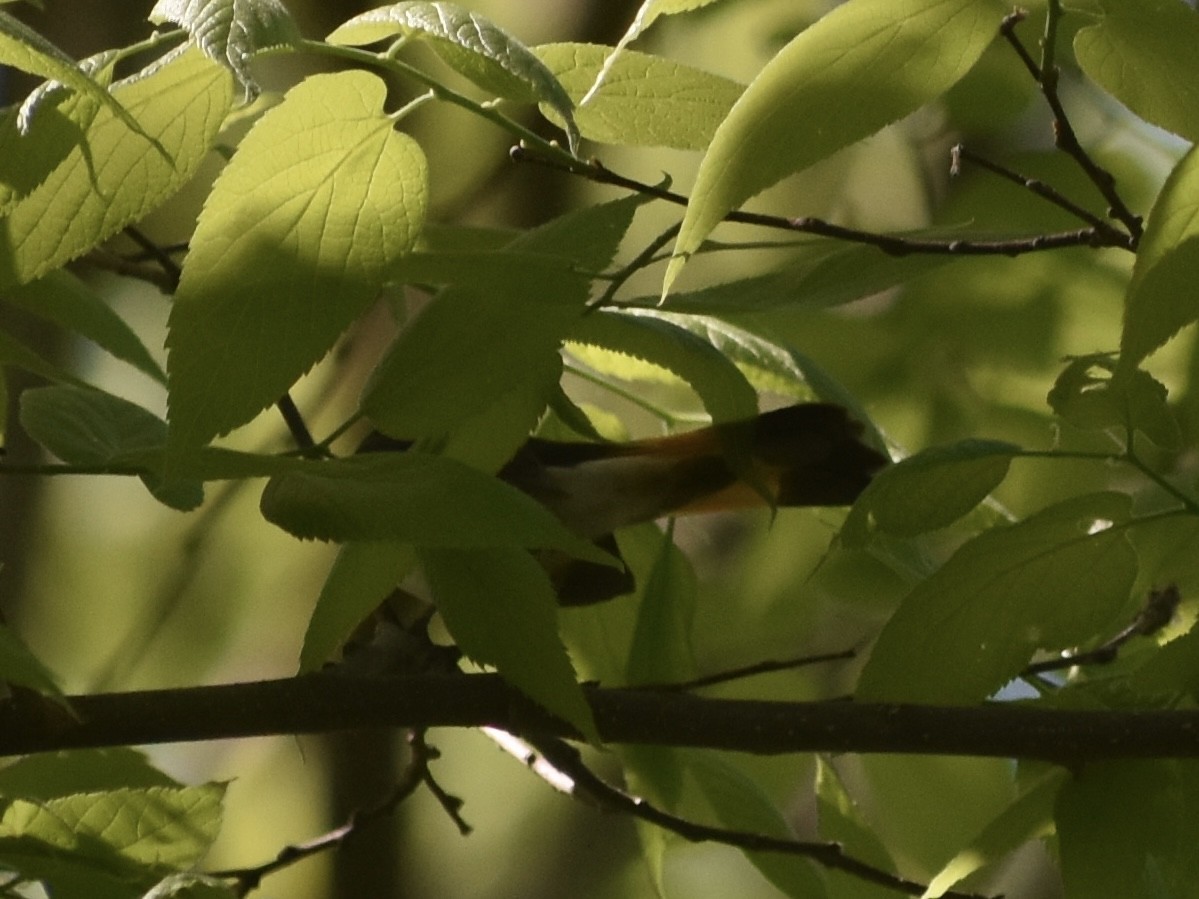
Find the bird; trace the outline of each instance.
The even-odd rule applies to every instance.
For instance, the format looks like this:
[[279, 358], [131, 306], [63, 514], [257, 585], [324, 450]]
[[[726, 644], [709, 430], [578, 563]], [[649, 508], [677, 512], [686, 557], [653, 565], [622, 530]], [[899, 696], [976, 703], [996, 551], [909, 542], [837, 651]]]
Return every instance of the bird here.
[[[614, 532], [621, 528], [667, 517], [756, 507], [830, 507], [851, 505], [890, 459], [863, 440], [863, 428], [844, 407], [833, 403], [811, 402], [782, 407], [747, 419], [723, 422], [667, 436], [619, 442], [560, 441], [531, 436], [499, 471], [497, 476], [542, 504], [571, 530], [619, 558]], [[629, 569], [569, 558], [561, 553], [543, 553], [541, 558], [563, 606], [587, 605], [632, 592], [635, 585]], [[359, 446], [358, 452], [403, 451], [412, 444], [373, 431]]]

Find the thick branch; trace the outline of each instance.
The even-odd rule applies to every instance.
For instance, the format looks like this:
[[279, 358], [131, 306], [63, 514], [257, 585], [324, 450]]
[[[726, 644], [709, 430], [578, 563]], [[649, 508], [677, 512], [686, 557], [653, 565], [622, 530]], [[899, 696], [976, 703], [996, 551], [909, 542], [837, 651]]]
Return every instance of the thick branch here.
[[[1051, 709], [1008, 703], [963, 708], [837, 701], [798, 703], [707, 699], [669, 691], [587, 688], [602, 738], [607, 742], [715, 748], [769, 754], [807, 751], [934, 754], [1038, 759], [1070, 764], [1106, 758], [1199, 757], [1199, 710], [1105, 711]], [[195, 688], [81, 696], [71, 700], [79, 721], [72, 720], [56, 705], [21, 694], [0, 706], [0, 755], [88, 747], [198, 741], [275, 734], [314, 733], [367, 726], [428, 727], [496, 727], [516, 733], [576, 736], [570, 727], [541, 710], [494, 675], [430, 675], [372, 678], [323, 673], [292, 679]]]

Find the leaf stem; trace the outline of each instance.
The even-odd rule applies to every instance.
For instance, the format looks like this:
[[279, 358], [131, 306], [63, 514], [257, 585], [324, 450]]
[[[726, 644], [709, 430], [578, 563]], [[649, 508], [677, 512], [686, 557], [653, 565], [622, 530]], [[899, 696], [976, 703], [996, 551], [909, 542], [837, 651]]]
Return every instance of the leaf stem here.
[[535, 146], [543, 153], [551, 157], [567, 161], [574, 160], [573, 156], [555, 143], [544, 138], [490, 106], [476, 101], [444, 85], [412, 65], [391, 57], [390, 50], [380, 54], [352, 47], [334, 45], [309, 39], [298, 42], [298, 48], [321, 56], [348, 61], [362, 66], [378, 68], [419, 82], [429, 89], [435, 98], [458, 106], [497, 125], [518, 139]]

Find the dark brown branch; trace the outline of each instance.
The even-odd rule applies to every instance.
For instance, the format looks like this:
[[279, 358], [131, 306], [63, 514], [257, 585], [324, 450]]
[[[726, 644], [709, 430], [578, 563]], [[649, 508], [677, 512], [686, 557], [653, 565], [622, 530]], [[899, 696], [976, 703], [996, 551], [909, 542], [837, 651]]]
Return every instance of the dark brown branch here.
[[1083, 207], [1075, 203], [1051, 186], [1037, 179], [1027, 177], [1013, 170], [971, 152], [961, 143], [952, 148], [953, 170], [955, 175], [960, 167], [960, 161], [965, 160], [1009, 181], [1014, 183], [1080, 219], [1110, 240], [1113, 245], [1123, 245], [1128, 249], [1133, 250], [1131, 238]]
[[[576, 792], [580, 790], [603, 808], [622, 813], [665, 829], [691, 842], [714, 842], [752, 852], [770, 852], [806, 858], [827, 869], [841, 871], [864, 881], [910, 895], [921, 896], [927, 889], [926, 885], [907, 880], [847, 855], [839, 844], [830, 842], [804, 841], [707, 825], [676, 816], [658, 808], [644, 799], [630, 795], [609, 784], [593, 772], [583, 761], [577, 750], [560, 740], [542, 739], [533, 744], [548, 763], [574, 781]], [[947, 899], [982, 899], [978, 894], [949, 891], [942, 894]]]
[[[1067, 764], [1114, 758], [1199, 757], [1199, 710], [1112, 711], [1057, 709], [1012, 703], [949, 707], [843, 701], [783, 702], [712, 699], [662, 691], [586, 688], [601, 735], [606, 742], [713, 748], [767, 754], [817, 751], [871, 753], [877, 752], [1036, 759]], [[511, 732], [575, 737], [573, 729], [540, 709], [494, 675], [425, 675], [361, 677], [324, 672], [303, 677], [229, 685], [73, 697], [76, 721], [51, 702], [10, 699], [0, 705], [0, 755], [90, 747], [202, 741], [273, 734], [316, 733], [367, 726], [424, 727], [497, 727]]]
[[127, 226], [124, 230], [125, 234], [138, 245], [146, 256], [156, 262], [171, 288], [166, 293], [173, 294], [177, 288], [182, 274], [181, 268], [170, 255], [168, 251], [149, 238], [134, 226]]
[[1047, 7], [1045, 33], [1042, 42], [1042, 59], [1039, 64], [1034, 60], [1015, 33], [1015, 28], [1024, 18], [1024, 14], [1012, 14], [1005, 18], [1000, 30], [1001, 35], [1008, 41], [1039, 86], [1042, 94], [1054, 117], [1053, 129], [1056, 146], [1070, 157], [1080, 167], [1108, 204], [1108, 215], [1122, 224], [1128, 233], [1128, 248], [1135, 250], [1143, 233], [1142, 219], [1131, 211], [1117, 191], [1114, 176], [1093, 160], [1080, 143], [1062, 103], [1058, 91], [1060, 72], [1055, 60], [1059, 21], [1062, 13], [1059, 0], [1050, 0]]
[[[727, 214], [723, 220], [791, 232], [809, 234], [873, 246], [890, 255], [1000, 255], [1012, 257], [1029, 253], [1071, 247], [1127, 246], [1126, 236], [1117, 234], [1117, 240], [1093, 227], [1027, 237], [991, 240], [950, 238], [946, 239], [908, 237], [867, 231], [834, 224], [818, 218], [806, 217], [793, 218], [735, 210]], [[526, 147], [516, 146], [509, 152], [514, 160], [531, 162], [580, 176], [595, 182], [615, 186], [678, 205], [688, 205], [688, 197], [658, 186], [648, 184], [614, 173], [596, 161], [567, 164], [532, 153]]]
[[284, 393], [276, 405], [298, 449], [305, 455], [311, 455], [316, 446], [315, 442], [297, 406], [289, 393]]

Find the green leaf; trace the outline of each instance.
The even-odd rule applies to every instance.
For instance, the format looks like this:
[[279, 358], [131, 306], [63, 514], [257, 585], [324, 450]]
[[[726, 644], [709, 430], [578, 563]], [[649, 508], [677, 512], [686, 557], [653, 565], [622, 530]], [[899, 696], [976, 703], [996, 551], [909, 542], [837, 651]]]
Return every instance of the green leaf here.
[[53, 675], [11, 629], [0, 623], [0, 683], [25, 687], [47, 696], [57, 699], [65, 703], [65, 698]]
[[399, 336], [381, 362], [362, 399], [362, 409], [379, 429], [402, 438], [445, 436], [487, 410], [509, 392], [522, 388], [541, 391], [545, 397], [558, 381], [560, 366], [558, 351], [562, 335], [583, 310], [577, 287], [574, 296], [560, 291], [508, 294], [507, 285], [499, 285], [490, 297], [470, 289], [450, 288], [438, 295]]
[[6, 12], [0, 11], [0, 63], [65, 85], [104, 109], [127, 129], [150, 141], [156, 152], [163, 153], [163, 148], [155, 143], [155, 138], [144, 129], [144, 125], [121, 98], [115, 97], [93, 79], [68, 55], [36, 31]]
[[[506, 394], [539, 378], [556, 377], [561, 341], [573, 323], [583, 314], [593, 272], [601, 270], [611, 260], [641, 201], [634, 198], [599, 205], [566, 215], [513, 241], [508, 248], [519, 254], [538, 255], [561, 262], [500, 272], [486, 288], [452, 287], [440, 293], [399, 336], [377, 368], [362, 398], [362, 410], [382, 431], [400, 438], [443, 437]], [[469, 284], [476, 277], [465, 273]]]
[[25, 756], [0, 769], [0, 796], [44, 800], [80, 793], [93, 793], [125, 787], [178, 787], [182, 785], [152, 766], [143, 752], [125, 746], [99, 749], [71, 750]]
[[23, 107], [9, 107], [0, 114], [0, 215], [5, 215], [15, 207], [16, 203], [43, 182], [77, 145], [83, 144], [84, 136], [79, 124], [71, 118], [70, 112], [81, 104], [79, 98], [60, 91], [55, 94], [55, 102], [44, 101], [31, 121], [23, 120]]
[[1128, 520], [1131, 499], [1125, 494], [1100, 493], [1076, 497], [1052, 506], [1015, 525], [990, 530], [967, 542], [935, 573], [912, 590], [881, 633], [862, 674], [857, 695], [866, 700], [971, 703], [985, 699], [1018, 674], [1037, 650], [1060, 651], [1092, 640], [1125, 608], [1137, 569], [1136, 556], [1121, 525]]
[[571, 148], [577, 148], [579, 136], [573, 117], [573, 104], [562, 86], [546, 66], [524, 45], [485, 17], [451, 2], [402, 2], [363, 13], [345, 22], [325, 39], [331, 44], [361, 46], [396, 36], [426, 40], [448, 65], [478, 86], [504, 98], [525, 102], [544, 102], [564, 120]]
[[168, 875], [143, 896], [142, 899], [238, 899], [239, 894], [227, 880], [196, 873], [186, 872]]
[[696, 578], [687, 559], [673, 543], [673, 527], [661, 536], [658, 553], [648, 577], [637, 610], [637, 616], [624, 673], [625, 681], [630, 684], [680, 683], [695, 678], [698, 672], [692, 640], [697, 594]]
[[[1122, 899], [1161, 899], [1168, 896], [1194, 895], [1194, 880], [1173, 879], [1193, 856], [1189, 849], [1197, 837], [1194, 792], [1183, 790], [1179, 775], [1180, 763], [1156, 760], [1096, 763], [1083, 766], [1060, 790], [1056, 807], [1056, 832], [1066, 897], [1118, 896]], [[1114, 807], [1120, 808], [1120, 814], [1111, 814]], [[1194, 763], [1182, 763], [1193, 770]]]
[[440, 614], [459, 648], [477, 663], [494, 666], [511, 684], [540, 705], [574, 725], [589, 741], [598, 742], [595, 723], [557, 630], [557, 599], [543, 568], [529, 554], [514, 548], [496, 548], [470, 551], [424, 548], [418, 553]]
[[[562, 85], [576, 105], [574, 116], [582, 137], [604, 144], [701, 150], [707, 148], [717, 128], [741, 94], [745, 86], [728, 79], [657, 56], [626, 50], [615, 55], [609, 46], [579, 43], [561, 43], [536, 46], [533, 51]], [[603, 71], [603, 85], [583, 104], [579, 105]], [[544, 110], [551, 119], [555, 118], [553, 108], [547, 104]]]
[[30, 436], [67, 464], [101, 467], [121, 467], [129, 456], [148, 455], [156, 460], [139, 476], [156, 499], [177, 510], [186, 511], [197, 507], [203, 500], [202, 486], [198, 481], [175, 477], [164, 479], [161, 458], [167, 435], [166, 423], [142, 407], [116, 396], [87, 386], [60, 385], [26, 390], [21, 396], [20, 421]]
[[272, 478], [263, 492], [261, 504], [265, 518], [297, 537], [339, 541], [396, 541], [415, 545], [455, 548], [511, 547], [552, 547], [593, 561], [606, 562], [610, 558], [570, 532], [548, 510], [512, 486], [455, 460], [423, 453], [372, 453], [347, 459], [307, 463]]
[[46, 882], [52, 895], [59, 895], [54, 888], [58, 873], [76, 877], [89, 870], [102, 881], [112, 878], [150, 885], [161, 876], [154, 873], [191, 866], [207, 852], [219, 829], [224, 785], [211, 784], [199, 787], [172, 787], [126, 788], [105, 792], [75, 794], [40, 802], [18, 799], [6, 802], [0, 815], [0, 853], [7, 867]]
[[694, 253], [724, 216], [761, 190], [894, 122], [946, 91], [968, 71], [994, 37], [1008, 8], [998, 0], [852, 0], [838, 7], [796, 37], [762, 69], [719, 128], [701, 165], [663, 287], [664, 297], [689, 256]]
[[757, 393], [734, 364], [708, 342], [675, 323], [679, 317], [649, 310], [625, 310], [620, 312], [601, 310], [579, 319], [568, 336], [571, 341], [607, 349], [643, 360], [671, 371], [688, 383], [698, 394], [712, 418], [719, 421], [746, 418], [758, 413]]
[[1074, 51], [1079, 64], [1087, 75], [1146, 121], [1194, 141], [1199, 140], [1199, 59], [1193, 51], [1199, 43], [1199, 17], [1192, 8], [1176, 0], [1100, 0], [1104, 13], [1097, 23], [1078, 30], [1074, 40]]
[[300, 657], [299, 673], [315, 671], [328, 661], [369, 614], [383, 602], [416, 562], [412, 548], [404, 544], [389, 542], [352, 542], [342, 546], [324, 583], [306, 631]]
[[41, 355], [36, 351], [5, 331], [0, 330], [0, 365], [15, 367], [40, 376], [53, 382], [86, 386], [82, 381]]
[[1074, 426], [1086, 430], [1138, 430], [1159, 446], [1173, 448], [1179, 445], [1181, 436], [1178, 424], [1167, 403], [1166, 387], [1143, 370], [1120, 368], [1110, 354], [1094, 354], [1072, 359], [1057, 379], [1048, 396], [1048, 400], [1055, 413]]
[[1199, 699], [1199, 628], [1192, 626], [1187, 632], [1167, 642], [1138, 669], [1134, 673], [1130, 679], [1131, 684], [1138, 692], [1169, 696], [1186, 695], [1193, 699]]
[[97, 345], [160, 383], [165, 384], [166, 376], [146, 347], [124, 320], [96, 293], [79, 278], [64, 269], [49, 273], [36, 281], [5, 292], [2, 301], [26, 310], [90, 340]]
[[[755, 782], [729, 764], [709, 754], [687, 752], [681, 754], [688, 774], [695, 779], [702, 793], [714, 811], [721, 826], [742, 833], [752, 833], [787, 839], [796, 838], [786, 819]], [[779, 853], [746, 851], [746, 857], [763, 875], [787, 896], [818, 899], [829, 895], [819, 869], [813, 861], [799, 856]]]
[[1192, 148], [1174, 168], [1160, 192], [1148, 219], [1126, 294], [1120, 365], [1133, 369], [1147, 356], [1185, 326], [1199, 319], [1199, 305], [1193, 301], [1192, 290], [1199, 277], [1199, 150]]
[[310, 77], [289, 91], [283, 102], [259, 119], [213, 187], [193, 236], [170, 318], [168, 367], [172, 440], [183, 446], [197, 446], [245, 422], [272, 403], [331, 348], [342, 331], [376, 299], [389, 267], [414, 243], [425, 217], [428, 172], [423, 154], [413, 139], [394, 130], [392, 120], [381, 111], [387, 88], [377, 76], [355, 71]]
[[252, 101], [261, 90], [249, 71], [249, 62], [259, 50], [297, 43], [301, 36], [298, 27], [282, 3], [277, 0], [159, 0], [147, 17], [154, 24], [175, 23], [189, 32], [191, 41], [209, 58], [228, 69], [244, 88], [246, 102]]
[[[821, 837], [841, 846], [847, 854], [880, 870], [893, 873], [897, 870], [894, 861], [879, 837], [874, 833], [830, 762], [817, 755], [816, 762], [816, 806]], [[880, 886], [865, 883], [843, 872], [827, 871], [831, 895], [867, 899], [891, 899], [894, 893]]]
[[945, 446], [931, 448], [900, 461], [878, 473], [854, 506], [845, 524], [843, 536], [848, 546], [862, 546], [866, 541], [872, 524], [878, 530], [898, 536], [912, 536], [947, 526], [966, 514], [986, 498], [1006, 477], [1012, 458], [1021, 452], [1020, 447], [997, 441], [971, 439]]
[[622, 38], [621, 45], [625, 44], [635, 39], [651, 26], [660, 17], [666, 15], [673, 15], [692, 11], [711, 4], [716, 0], [644, 0], [638, 10], [633, 22]]
[[1021, 795], [945, 865], [931, 881], [922, 899], [938, 899], [947, 891], [970, 875], [987, 865], [995, 863], [1029, 842], [1050, 836], [1053, 831], [1053, 811], [1055, 799], [1062, 785], [1069, 777], [1061, 768], [1052, 768], [1028, 785]]
[[147, 134], [170, 154], [171, 160], [162, 158], [148, 139], [128, 129], [109, 111], [86, 97], [70, 98], [57, 108], [86, 136], [36, 188], [15, 204], [0, 224], [0, 288], [33, 280], [75, 258], [158, 206], [192, 177], [207, 153], [231, 103], [231, 82], [225, 72], [197, 53], [187, 52], [149, 76], [124, 82], [114, 88], [114, 94], [136, 118]]

